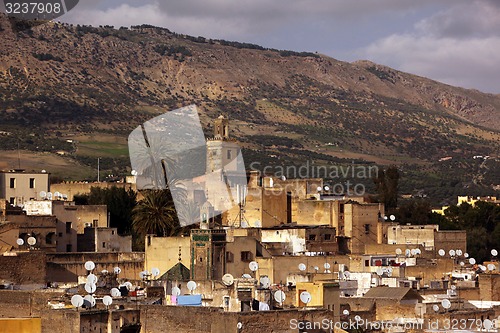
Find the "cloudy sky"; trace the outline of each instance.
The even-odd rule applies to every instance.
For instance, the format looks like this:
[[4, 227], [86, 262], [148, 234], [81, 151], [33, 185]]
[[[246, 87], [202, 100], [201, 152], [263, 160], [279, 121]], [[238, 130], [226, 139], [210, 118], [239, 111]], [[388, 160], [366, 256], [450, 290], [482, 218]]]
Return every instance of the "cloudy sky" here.
[[301, 51], [317, 51], [340, 60], [351, 61], [366, 59], [404, 71], [428, 77], [450, 84], [500, 94], [500, 0], [168, 0], [164, 1], [150, 0], [80, 0], [78, 6], [61, 20], [81, 24], [127, 26], [146, 23], [167, 28], [176, 32], [197, 36], [255, 43], [268, 47]]

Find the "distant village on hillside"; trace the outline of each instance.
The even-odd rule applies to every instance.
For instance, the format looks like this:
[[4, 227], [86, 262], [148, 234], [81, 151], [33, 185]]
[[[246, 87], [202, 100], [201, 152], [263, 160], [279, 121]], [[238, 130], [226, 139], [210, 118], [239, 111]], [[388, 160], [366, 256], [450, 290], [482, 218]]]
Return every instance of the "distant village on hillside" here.
[[[0, 332], [25, 332], [176, 333], [339, 332], [500, 332], [500, 282], [498, 249], [484, 247], [486, 261], [469, 254], [466, 230], [442, 230], [438, 224], [400, 223], [395, 215], [387, 213], [384, 203], [375, 203], [360, 193], [335, 193], [322, 178], [290, 178], [249, 170], [246, 176], [245, 197], [225, 212], [218, 204], [217, 191], [208, 195], [203, 191], [191, 194], [201, 208], [192, 210], [190, 219], [201, 222], [186, 226], [157, 226], [154, 214], [134, 220], [132, 229], [123, 228], [120, 221], [111, 223], [112, 218], [133, 219], [124, 209], [94, 203], [88, 199], [92, 192], [119, 189], [144, 205], [149, 194], [138, 190], [141, 175], [133, 174], [120, 182], [64, 182], [50, 185], [50, 167], [40, 166], [40, 173], [17, 169], [0, 171]], [[239, 147], [230, 137], [229, 119], [220, 117], [214, 120], [214, 134], [207, 142], [207, 173], [228, 166], [231, 175], [232, 160], [240, 154]], [[472, 197], [465, 195], [457, 198], [457, 204], [474, 206], [484, 202], [499, 206], [500, 200], [494, 197]], [[445, 214], [447, 206], [433, 210], [439, 214]], [[111, 215], [122, 210], [122, 217]]]

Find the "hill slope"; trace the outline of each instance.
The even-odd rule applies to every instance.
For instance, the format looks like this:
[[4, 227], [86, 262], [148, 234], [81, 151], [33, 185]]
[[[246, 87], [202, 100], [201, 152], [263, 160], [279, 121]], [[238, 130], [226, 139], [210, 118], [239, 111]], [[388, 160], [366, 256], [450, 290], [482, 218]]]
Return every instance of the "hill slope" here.
[[[123, 173], [128, 162], [125, 138], [131, 130], [146, 120], [174, 108], [194, 103], [200, 108], [203, 125], [209, 128], [211, 119], [222, 113], [232, 118], [232, 134], [244, 145], [246, 161], [257, 160], [272, 164], [299, 164], [312, 159], [318, 164], [372, 163], [400, 165], [404, 174], [403, 191], [422, 190], [442, 199], [460, 193], [490, 193], [500, 178], [497, 158], [500, 152], [500, 96], [450, 86], [366, 61], [345, 63], [323, 55], [264, 49], [255, 45], [207, 39], [176, 34], [166, 29], [144, 26], [127, 29], [98, 28], [50, 23], [20, 32], [13, 30], [5, 17], [0, 16], [0, 130], [11, 134], [2, 134], [0, 149], [20, 149], [57, 152], [86, 165], [93, 165], [98, 156], [105, 167], [114, 173]], [[491, 156], [489, 160], [473, 159], [474, 155]]]

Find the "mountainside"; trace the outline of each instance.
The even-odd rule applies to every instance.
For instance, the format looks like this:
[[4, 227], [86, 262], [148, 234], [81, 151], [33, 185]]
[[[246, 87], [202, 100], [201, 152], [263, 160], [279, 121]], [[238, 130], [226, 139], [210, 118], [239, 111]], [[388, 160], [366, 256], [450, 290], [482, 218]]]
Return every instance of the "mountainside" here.
[[[99, 156], [103, 167], [115, 174], [125, 173], [128, 164], [126, 138], [131, 130], [146, 120], [174, 108], [194, 104], [200, 109], [203, 125], [209, 130], [211, 119], [222, 113], [231, 118], [232, 136], [238, 139], [244, 148], [246, 162], [257, 161], [274, 165], [304, 164], [308, 159], [319, 165], [377, 164], [382, 165], [397, 164], [402, 172], [401, 188], [403, 192], [427, 193], [437, 198], [447, 198], [459, 194], [495, 194], [493, 187], [500, 183], [499, 155], [500, 151], [500, 96], [450, 86], [366, 61], [347, 63], [319, 54], [265, 49], [256, 45], [207, 39], [176, 34], [166, 29], [147, 26], [115, 29], [50, 23], [20, 32], [14, 31], [5, 16], [0, 16], [0, 150], [20, 149], [28, 151], [59, 153], [53, 156], [62, 164], [94, 166]], [[17, 160], [0, 159], [0, 168], [17, 167]], [[82, 176], [91, 177], [91, 170], [82, 167]], [[36, 165], [37, 154], [32, 156], [33, 161], [22, 162]], [[61, 172], [60, 176], [73, 177], [77, 175]]]

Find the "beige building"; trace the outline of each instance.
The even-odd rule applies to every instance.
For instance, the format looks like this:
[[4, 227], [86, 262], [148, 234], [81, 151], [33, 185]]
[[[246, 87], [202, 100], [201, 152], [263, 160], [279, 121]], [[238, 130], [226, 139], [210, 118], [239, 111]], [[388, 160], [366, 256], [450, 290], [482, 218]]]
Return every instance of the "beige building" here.
[[12, 171], [0, 171], [0, 197], [8, 201], [12, 206], [22, 206], [26, 201], [38, 199], [42, 191], [47, 192], [49, 191], [49, 173], [29, 173], [17, 170]]
[[158, 268], [160, 271], [160, 275], [162, 275], [169, 270], [175, 265], [180, 262], [186, 267], [190, 267], [190, 244], [191, 240], [190, 237], [158, 237], [151, 235], [147, 235], [145, 243], [145, 270], [151, 272], [153, 268]]

